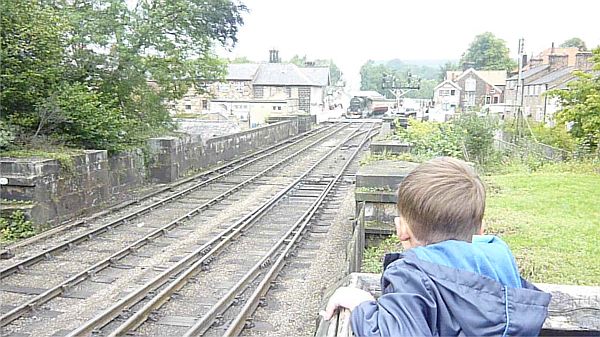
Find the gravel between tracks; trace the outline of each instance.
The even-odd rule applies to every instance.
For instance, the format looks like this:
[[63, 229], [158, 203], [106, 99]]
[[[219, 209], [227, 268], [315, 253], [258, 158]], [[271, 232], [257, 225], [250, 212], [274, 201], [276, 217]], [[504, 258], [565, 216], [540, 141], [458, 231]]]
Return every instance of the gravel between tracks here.
[[[137, 287], [136, 281], [144, 271], [139, 268], [135, 268], [127, 272], [109, 286], [88, 298], [84, 301], [76, 300], [77, 304], [66, 307], [62, 307], [59, 302], [65, 299], [55, 299], [42, 308], [48, 310], [58, 310], [62, 312], [58, 317], [44, 321], [44, 332], [36, 329], [35, 336], [51, 336], [60, 329], [73, 329], [89, 318], [101, 308], [107, 308], [122, 295], [123, 290]], [[261, 203], [261, 199], [268, 197], [278, 190], [278, 186], [264, 185], [258, 188], [212, 218], [208, 222], [196, 227], [195, 232], [171, 246], [167, 247], [159, 254], [153, 257], [151, 261], [144, 261], [153, 265], [163, 265], [170, 264], [169, 259], [177, 252], [200, 239], [207, 239], [211, 230], [218, 228], [219, 224], [230, 223], [233, 218], [238, 218], [240, 213]], [[34, 316], [18, 320], [6, 327], [6, 332], [18, 333], [29, 324], [36, 325], [40, 323], [38, 318]], [[280, 183], [289, 182], [290, 178], [272, 178], [272, 181]]]
[[[277, 279], [280, 289], [267, 293], [267, 307], [258, 309], [253, 317], [257, 328], [245, 330], [241, 336], [314, 336], [318, 312], [326, 290], [346, 275], [346, 247], [352, 236], [352, 226], [349, 218], [354, 216], [355, 203], [354, 198], [354, 189], [350, 188], [342, 202], [335, 218], [332, 222], [326, 239], [312, 240], [308, 237], [304, 240], [303, 244], [318, 245], [313, 258], [309, 259], [299, 259], [295, 262], [301, 266], [294, 270], [294, 258], [284, 269], [284, 274]], [[311, 251], [298, 254], [311, 256]]]

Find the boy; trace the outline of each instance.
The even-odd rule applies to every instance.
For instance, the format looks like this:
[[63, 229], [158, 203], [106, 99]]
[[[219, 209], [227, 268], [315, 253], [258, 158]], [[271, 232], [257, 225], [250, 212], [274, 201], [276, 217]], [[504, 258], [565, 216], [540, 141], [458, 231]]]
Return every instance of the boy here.
[[482, 221], [485, 205], [485, 188], [472, 168], [463, 161], [447, 157], [440, 157], [421, 164], [399, 184], [397, 208], [400, 216], [394, 220], [398, 237], [406, 252], [387, 254], [384, 259], [384, 270], [381, 281], [382, 296], [376, 301], [368, 292], [355, 288], [341, 287], [331, 296], [323, 316], [329, 320], [338, 306], [352, 310], [351, 321], [352, 328], [356, 336], [537, 336], [547, 315], [550, 295], [541, 291], [520, 277], [515, 260], [507, 245], [497, 237], [483, 235]]

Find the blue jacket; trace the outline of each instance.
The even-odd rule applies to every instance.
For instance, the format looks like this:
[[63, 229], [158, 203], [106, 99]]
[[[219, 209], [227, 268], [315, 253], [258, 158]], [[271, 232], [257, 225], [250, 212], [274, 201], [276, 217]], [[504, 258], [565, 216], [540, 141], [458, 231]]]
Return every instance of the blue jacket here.
[[475, 236], [472, 243], [450, 240], [431, 245], [411, 249], [402, 254], [396, 253], [385, 255], [384, 270], [381, 281], [382, 296], [376, 301], [363, 302], [352, 311], [351, 320], [352, 330], [358, 336], [537, 336], [546, 318], [551, 296], [521, 278], [513, 256], [505, 243], [495, 236]]

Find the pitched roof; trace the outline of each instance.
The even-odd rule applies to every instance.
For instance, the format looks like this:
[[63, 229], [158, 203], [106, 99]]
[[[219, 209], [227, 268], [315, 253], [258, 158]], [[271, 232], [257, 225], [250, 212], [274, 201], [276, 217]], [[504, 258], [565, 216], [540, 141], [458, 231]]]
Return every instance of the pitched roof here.
[[551, 72], [544, 76], [530, 83], [525, 85], [531, 85], [548, 84], [556, 81], [567, 76], [571, 75], [575, 69], [575, 67], [565, 67], [567, 68], [562, 68], [555, 71]]
[[252, 80], [254, 77], [260, 65], [255, 63], [244, 63], [240, 64], [228, 64], [227, 69], [227, 73], [226, 80]]
[[321, 86], [328, 86], [330, 83], [330, 71], [329, 67], [303, 67], [299, 69], [312, 80], [316, 85]]
[[265, 63], [260, 65], [254, 80], [254, 85], [288, 85], [311, 86], [319, 86], [315, 83], [294, 64], [284, 63]]
[[[474, 74], [490, 85], [494, 86], [495, 90], [503, 91], [497, 86], [504, 86], [506, 81], [506, 71], [477, 71], [473, 68], [469, 68], [469, 69], [463, 72], [459, 77], [455, 79], [455, 83], [470, 73]], [[502, 82], [499, 80], [503, 78]]]
[[[540, 72], [544, 71], [549, 68], [549, 65], [545, 64], [543, 64], [526, 70], [522, 72], [522, 79], [527, 79], [527, 78], [539, 73]], [[512, 76], [507, 80], [518, 80], [518, 73], [517, 75]]]
[[477, 73], [480, 77], [490, 84], [494, 85], [495, 86], [502, 86], [506, 84], [507, 72], [505, 71], [482, 71], [478, 70]]
[[455, 88], [459, 90], [462, 90], [459, 85], [450, 80], [446, 80], [436, 86], [434, 89], [434, 91], [439, 89], [440, 88], [445, 84], [449, 84]]

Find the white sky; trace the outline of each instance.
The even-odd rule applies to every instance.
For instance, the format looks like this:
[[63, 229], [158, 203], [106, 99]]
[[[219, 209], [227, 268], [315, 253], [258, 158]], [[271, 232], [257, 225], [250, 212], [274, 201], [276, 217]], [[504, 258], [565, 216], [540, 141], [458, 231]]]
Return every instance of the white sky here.
[[268, 61], [268, 49], [278, 49], [281, 58], [287, 60], [296, 54], [305, 55], [310, 59], [331, 58], [342, 70], [346, 79], [354, 85], [359, 82], [359, 67], [369, 59], [386, 60], [397, 58], [404, 60], [419, 59], [459, 59], [477, 34], [488, 31], [505, 40], [515, 58], [519, 37], [525, 38], [525, 49], [528, 54], [536, 54], [555, 42], [557, 46], [570, 37], [581, 37], [589, 48], [600, 45], [600, 0], [570, 0], [566, 1], [514, 0], [487, 1], [465, 0], [446, 1], [422, 0], [371, 0], [367, 1], [333, 0], [240, 0], [251, 9], [244, 16], [245, 24], [241, 27], [238, 37], [239, 42], [231, 53], [219, 52], [224, 57], [246, 56], [254, 61]]

